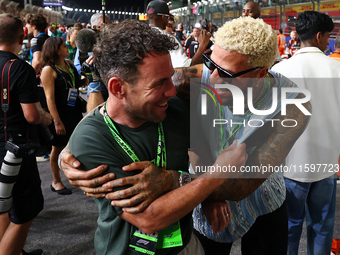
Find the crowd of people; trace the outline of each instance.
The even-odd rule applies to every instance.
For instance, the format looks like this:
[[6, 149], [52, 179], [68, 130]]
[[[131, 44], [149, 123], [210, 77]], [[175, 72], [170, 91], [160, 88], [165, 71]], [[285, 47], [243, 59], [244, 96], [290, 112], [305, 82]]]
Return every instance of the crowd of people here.
[[[233, 242], [241, 239], [241, 254], [246, 255], [298, 254], [303, 222], [306, 221], [308, 254], [331, 254], [333, 237], [335, 214], [338, 162], [340, 152], [339, 139], [340, 57], [340, 37], [336, 38], [334, 54], [327, 56], [323, 53], [329, 44], [329, 34], [335, 26], [328, 15], [313, 11], [305, 11], [296, 19], [296, 31], [291, 32], [288, 44], [281, 30], [278, 34], [261, 19], [260, 4], [250, 1], [244, 5], [241, 17], [227, 22], [219, 29], [206, 19], [194, 26], [191, 35], [185, 36], [183, 23], [177, 24], [166, 3], [159, 0], [151, 0], [146, 10], [150, 24], [130, 19], [116, 25], [101, 14], [91, 16], [90, 28], [78, 22], [68, 29], [52, 23], [48, 26], [45, 16], [38, 14], [28, 14], [24, 23], [10, 14], [0, 14], [0, 66], [2, 70], [2, 110], [0, 114], [2, 167], [0, 181], [0, 254], [22, 255], [26, 254], [43, 255], [41, 248], [27, 253], [23, 248], [32, 222], [43, 209], [44, 202], [36, 157], [36, 152], [49, 159], [53, 180], [49, 188], [57, 195], [72, 195], [71, 191], [61, 181], [60, 172], [61, 168], [72, 185], [84, 191], [86, 196], [93, 197], [98, 207], [99, 216], [94, 241], [96, 254], [123, 255], [143, 254], [220, 255], [230, 254]], [[52, 134], [43, 151], [38, 145], [25, 151], [24, 142], [42, 145], [44, 138], [38, 135], [42, 128]], [[6, 155], [13, 143], [23, 148], [10, 161]], [[17, 161], [22, 163], [18, 175], [9, 174], [11, 167], [3, 171], [5, 163], [14, 166]], [[32, 54], [19, 54], [25, 41]], [[79, 93], [87, 91], [87, 109]], [[91, 35], [95, 41], [95, 45], [87, 45]], [[285, 61], [279, 56], [288, 53], [290, 57]], [[7, 189], [6, 197], [1, 185]]]

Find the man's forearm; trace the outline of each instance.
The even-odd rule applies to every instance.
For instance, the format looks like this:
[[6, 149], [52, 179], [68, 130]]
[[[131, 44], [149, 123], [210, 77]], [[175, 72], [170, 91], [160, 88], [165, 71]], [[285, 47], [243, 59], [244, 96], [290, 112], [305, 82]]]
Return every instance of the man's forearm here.
[[199, 178], [192, 182], [172, 191], [165, 194], [154, 201], [150, 205], [144, 212], [137, 214], [130, 214], [123, 212], [120, 216], [125, 220], [138, 227], [146, 233], [153, 233], [164, 228], [183, 217], [191, 211], [211, 193], [215, 189], [223, 182], [223, 179]]
[[188, 101], [190, 101], [190, 96], [191, 86], [195, 86], [195, 84], [191, 84], [190, 81], [191, 78], [200, 79], [202, 76], [203, 66], [201, 63], [200, 65], [190, 66], [192, 67], [180, 68], [175, 68], [175, 72], [172, 77], [172, 81], [177, 91], [177, 96], [182, 98]]
[[199, 45], [199, 47], [196, 52], [194, 56], [192, 57], [192, 61], [191, 66], [196, 65], [202, 63], [202, 59], [203, 59], [202, 55], [204, 52], [206, 48], [206, 45]]
[[90, 93], [89, 94], [89, 95], [87, 103], [87, 112], [89, 112], [95, 108], [99, 105], [104, 102], [104, 100], [101, 91], [98, 92]]

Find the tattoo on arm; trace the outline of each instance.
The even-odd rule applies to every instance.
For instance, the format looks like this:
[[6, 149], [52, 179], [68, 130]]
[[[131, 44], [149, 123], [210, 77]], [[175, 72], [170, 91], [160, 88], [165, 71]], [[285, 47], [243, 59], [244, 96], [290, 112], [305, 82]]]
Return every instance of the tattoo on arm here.
[[[294, 105], [289, 105], [287, 108], [287, 114], [283, 117], [280, 113], [272, 119], [280, 119], [272, 128], [270, 123], [268, 123], [258, 130], [252, 137], [261, 136], [261, 142], [252, 154], [248, 158], [246, 165], [253, 166], [279, 166], [281, 165], [296, 141], [304, 131], [309, 121], [310, 117], [305, 115]], [[209, 198], [211, 200], [221, 199], [232, 200], [241, 200], [245, 198], [255, 191], [269, 176], [264, 176], [261, 172], [256, 175], [254, 174], [250, 178], [246, 178], [228, 179], [218, 188], [214, 192]], [[282, 120], [292, 119], [299, 123], [294, 127], [284, 127], [280, 124]], [[310, 103], [303, 104], [309, 112], [311, 108]], [[301, 96], [300, 94], [297, 98]]]
[[177, 95], [187, 100], [189, 100], [190, 96], [190, 79], [193, 78], [201, 78], [202, 76], [202, 65], [196, 65], [196, 66], [181, 68], [176, 68], [174, 73], [172, 77], [172, 81], [177, 91]]

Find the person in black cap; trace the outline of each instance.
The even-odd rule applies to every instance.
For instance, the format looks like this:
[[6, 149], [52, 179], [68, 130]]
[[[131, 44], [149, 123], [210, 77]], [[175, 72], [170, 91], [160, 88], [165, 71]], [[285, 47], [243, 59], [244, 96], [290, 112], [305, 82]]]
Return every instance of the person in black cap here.
[[[181, 44], [179, 42], [177, 50], [171, 50], [170, 53], [172, 64], [174, 68], [183, 67], [187, 67], [201, 63], [202, 63], [202, 54], [205, 50], [209, 42], [210, 34], [207, 30], [201, 30], [201, 36], [198, 38], [200, 46], [197, 51], [194, 57], [190, 59], [185, 55]], [[150, 25], [163, 31], [168, 23], [168, 18], [173, 16], [169, 11], [168, 5], [164, 1], [158, 0], [153, 0], [148, 4], [147, 9], [147, 13], [150, 23]]]

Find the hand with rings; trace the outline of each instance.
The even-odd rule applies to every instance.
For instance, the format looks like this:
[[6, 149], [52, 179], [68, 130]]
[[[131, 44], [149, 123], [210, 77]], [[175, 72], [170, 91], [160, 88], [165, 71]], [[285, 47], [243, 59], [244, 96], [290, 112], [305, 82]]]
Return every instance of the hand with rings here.
[[231, 220], [231, 211], [229, 207], [227, 202], [223, 201], [204, 201], [202, 204], [203, 213], [207, 218], [208, 222], [209, 222], [214, 233], [223, 231], [228, 225]]

